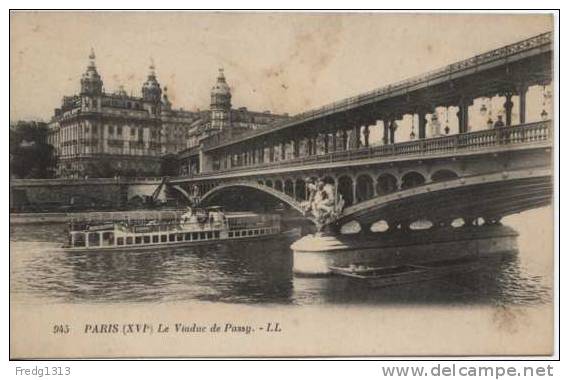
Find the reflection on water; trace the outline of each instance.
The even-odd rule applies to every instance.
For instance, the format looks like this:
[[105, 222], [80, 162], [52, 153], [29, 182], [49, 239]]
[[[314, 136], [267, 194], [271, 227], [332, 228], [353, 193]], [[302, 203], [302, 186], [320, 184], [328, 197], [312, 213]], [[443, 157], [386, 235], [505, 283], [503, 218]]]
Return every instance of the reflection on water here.
[[199, 301], [246, 303], [314, 304], [318, 303], [359, 304], [533, 304], [551, 301], [551, 293], [547, 279], [533, 273], [527, 268], [535, 265], [535, 252], [529, 252], [522, 247], [519, 253], [483, 258], [482, 270], [439, 280], [387, 288], [371, 289], [347, 279], [332, 276], [317, 278], [295, 277], [292, 273], [292, 256], [289, 249], [290, 241], [281, 240], [245, 243], [237, 243], [141, 252], [87, 253], [64, 253], [58, 248], [66, 239], [64, 225], [11, 226], [11, 293], [13, 302], [41, 303], [52, 302], [79, 303]]

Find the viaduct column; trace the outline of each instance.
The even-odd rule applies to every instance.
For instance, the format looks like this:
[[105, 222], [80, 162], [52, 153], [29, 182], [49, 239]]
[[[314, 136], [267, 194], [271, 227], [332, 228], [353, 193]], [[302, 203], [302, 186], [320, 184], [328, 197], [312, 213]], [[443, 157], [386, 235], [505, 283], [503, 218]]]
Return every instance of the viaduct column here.
[[395, 131], [397, 128], [397, 124], [395, 119], [392, 119], [389, 126], [389, 142], [390, 144], [394, 144], [395, 142]]
[[336, 132], [333, 132], [332, 135], [332, 142], [331, 147], [332, 145], [332, 150], [334, 153], [337, 149], [337, 136]]
[[383, 144], [386, 145], [389, 143], [389, 119], [384, 119], [383, 121], [382, 119], [383, 125]]
[[527, 94], [528, 87], [525, 83], [521, 83], [518, 87], [517, 90], [519, 97], [520, 108], [519, 113], [519, 123], [522, 124], [526, 123], [526, 92]]
[[347, 149], [348, 151], [348, 133], [346, 129], [343, 129], [342, 132], [342, 150], [346, 151]]
[[365, 147], [369, 147], [369, 138], [370, 132], [369, 125], [366, 124], [364, 127], [364, 132], [363, 130], [364, 138], [364, 145]]
[[460, 100], [459, 107], [457, 114], [459, 122], [459, 133], [467, 133], [469, 128], [469, 116], [468, 112], [469, 106], [473, 104], [472, 99], [464, 97]]
[[425, 139], [426, 137], [426, 125], [427, 127], [426, 113], [427, 113], [425, 109], [419, 109], [418, 112], [419, 126], [418, 124], [419, 139]]
[[512, 98], [512, 94], [513, 93], [509, 92], [505, 94], [506, 100], [504, 104], [504, 108], [506, 113], [506, 126], [511, 126], [512, 122], [512, 113], [513, 103], [511, 99]]
[[360, 148], [361, 144], [360, 137], [361, 128], [360, 126], [356, 126], [355, 128], [354, 126], [352, 133], [354, 137], [354, 141], [355, 140], [353, 145], [351, 144], [353, 148], [357, 149]]

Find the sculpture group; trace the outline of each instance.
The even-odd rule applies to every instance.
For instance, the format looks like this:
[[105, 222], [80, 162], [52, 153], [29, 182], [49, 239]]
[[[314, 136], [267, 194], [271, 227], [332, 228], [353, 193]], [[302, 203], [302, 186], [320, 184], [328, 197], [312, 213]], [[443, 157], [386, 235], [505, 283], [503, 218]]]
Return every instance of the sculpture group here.
[[342, 212], [345, 204], [341, 194], [337, 193], [335, 186], [320, 179], [307, 178], [306, 183], [307, 181], [308, 200], [302, 202], [301, 206], [305, 215], [310, 212], [314, 218], [318, 232], [322, 229], [323, 226], [333, 222], [338, 219]]

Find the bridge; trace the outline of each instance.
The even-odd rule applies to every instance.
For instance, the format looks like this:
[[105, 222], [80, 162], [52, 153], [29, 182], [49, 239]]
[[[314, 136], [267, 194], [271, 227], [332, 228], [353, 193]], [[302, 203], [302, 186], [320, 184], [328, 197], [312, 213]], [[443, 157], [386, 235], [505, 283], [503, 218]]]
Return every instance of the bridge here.
[[[183, 196], [197, 193], [203, 204], [225, 203], [230, 206], [258, 204], [270, 199], [295, 211], [301, 211], [300, 203], [307, 198], [306, 177], [322, 178], [333, 185], [347, 203], [341, 218], [328, 227], [332, 230], [341, 230], [342, 225], [356, 221], [367, 232], [377, 220], [384, 220], [390, 228], [407, 229], [414, 221], [426, 219], [437, 225], [447, 225], [459, 217], [466, 223], [476, 223], [481, 218], [489, 224], [498, 222], [503, 216], [548, 204], [552, 194], [552, 169], [553, 127], [546, 108], [546, 95], [544, 91], [542, 114], [528, 120], [527, 90], [550, 85], [552, 78], [552, 34], [545, 33], [535, 37], [493, 50], [428, 73], [297, 115], [264, 128], [236, 135], [229, 129], [206, 140], [191, 159], [199, 162], [200, 174], [170, 178], [169, 185]], [[487, 113], [488, 125], [474, 126], [472, 114], [476, 100], [484, 99], [480, 113], [486, 112], [496, 98], [503, 100], [503, 123], [495, 124], [497, 114]], [[396, 142], [396, 130], [403, 119], [413, 121], [408, 141]], [[448, 117], [450, 108], [456, 110], [457, 132], [450, 133]], [[441, 106], [447, 110], [446, 128], [436, 127]], [[381, 136], [381, 141], [373, 142], [373, 135]], [[429, 122], [432, 132], [427, 133]]]

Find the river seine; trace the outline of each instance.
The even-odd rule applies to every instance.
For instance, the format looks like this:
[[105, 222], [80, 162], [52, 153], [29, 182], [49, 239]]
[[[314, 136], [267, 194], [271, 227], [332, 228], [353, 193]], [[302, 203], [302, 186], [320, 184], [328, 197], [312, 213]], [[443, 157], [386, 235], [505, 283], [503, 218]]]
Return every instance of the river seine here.
[[259, 304], [290, 304], [294, 305], [317, 304], [443, 304], [505, 305], [510, 304], [533, 305], [552, 302], [553, 266], [553, 252], [552, 208], [548, 207], [505, 218], [504, 223], [515, 228], [521, 234], [518, 240], [519, 252], [485, 259], [480, 271], [433, 281], [388, 288], [372, 289], [338, 277], [311, 278], [294, 276], [292, 272], [292, 254], [289, 248], [291, 241], [281, 240], [245, 243], [246, 242], [146, 252], [88, 253], [63, 253], [59, 247], [66, 241], [65, 224], [14, 225], [10, 227], [10, 290], [12, 303], [33, 304], [60, 303], [80, 304], [109, 303], [213, 302]]

